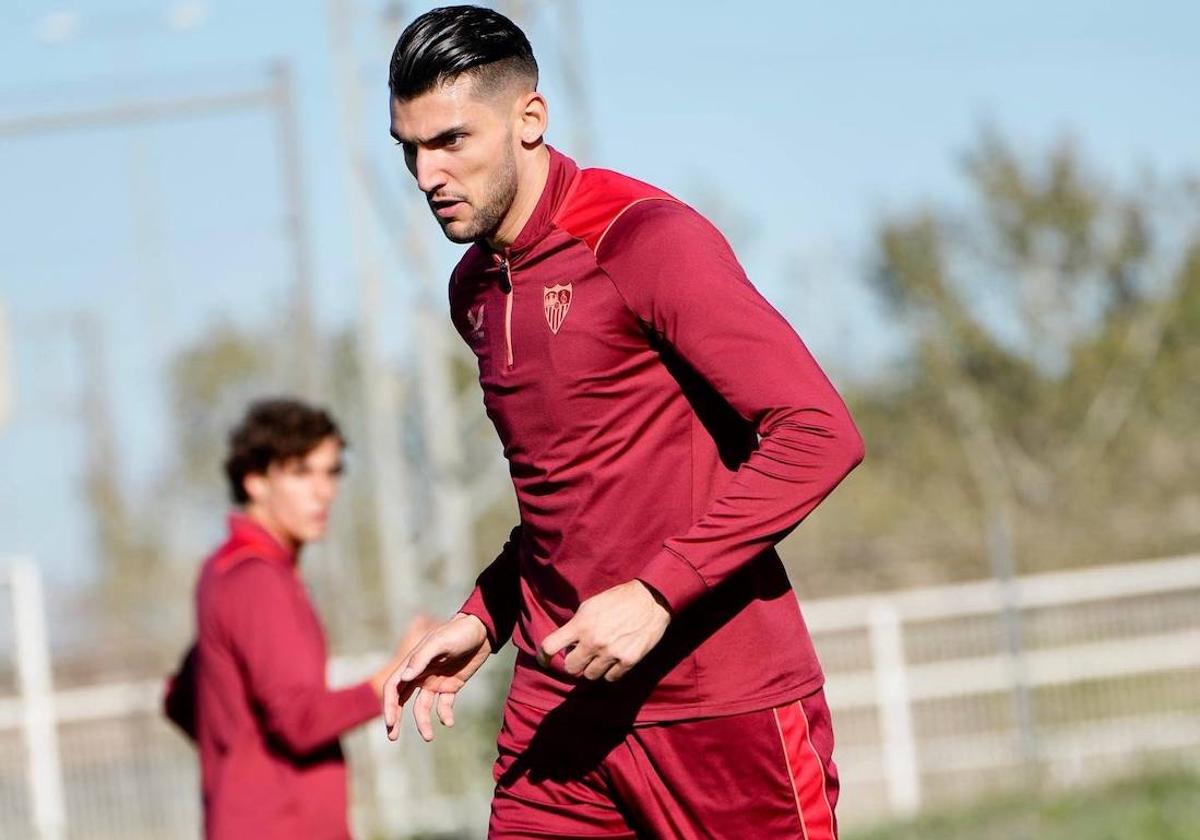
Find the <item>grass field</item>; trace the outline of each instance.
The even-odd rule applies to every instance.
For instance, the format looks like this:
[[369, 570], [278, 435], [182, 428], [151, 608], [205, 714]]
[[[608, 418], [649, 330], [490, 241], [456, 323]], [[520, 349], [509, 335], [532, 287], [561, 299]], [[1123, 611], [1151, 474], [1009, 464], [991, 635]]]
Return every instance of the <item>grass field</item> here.
[[1182, 772], [1161, 772], [1103, 787], [1048, 796], [1031, 802], [1027, 798], [1011, 796], [987, 801], [968, 808], [922, 815], [914, 820], [845, 833], [844, 840], [1026, 840], [1200, 840], [1200, 775]]

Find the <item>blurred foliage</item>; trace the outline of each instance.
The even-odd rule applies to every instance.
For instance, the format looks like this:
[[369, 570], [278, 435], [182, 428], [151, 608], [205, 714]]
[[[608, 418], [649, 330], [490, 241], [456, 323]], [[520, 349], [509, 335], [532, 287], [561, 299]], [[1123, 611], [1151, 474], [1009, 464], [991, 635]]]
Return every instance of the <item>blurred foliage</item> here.
[[1041, 797], [1032, 802], [1026, 794], [987, 800], [968, 807], [924, 815], [911, 821], [864, 831], [846, 832], [847, 840], [1192, 840], [1200, 835], [1200, 777], [1191, 772], [1157, 772], [1095, 789]]
[[217, 325], [201, 342], [185, 348], [172, 360], [169, 371], [170, 403], [174, 431], [176, 464], [173, 472], [177, 479], [195, 488], [214, 489], [214, 479], [219, 482], [229, 428], [249, 401], [274, 390], [277, 351], [268, 334], [243, 332], [230, 325]]
[[1147, 180], [1123, 191], [1087, 169], [1076, 149], [1064, 144], [1041, 158], [1023, 159], [994, 132], [984, 132], [961, 167], [971, 200], [963, 207], [920, 207], [880, 221], [870, 281], [890, 317], [907, 330], [910, 342], [900, 366], [874, 381], [852, 385], [846, 395], [867, 442], [867, 461], [784, 548], [802, 593], [843, 592], [985, 576], [990, 572], [986, 544], [990, 522], [1009, 521], [1018, 572], [1121, 561], [1196, 549], [1200, 540], [1200, 371], [1200, 194], [1189, 184], [1165, 186]]

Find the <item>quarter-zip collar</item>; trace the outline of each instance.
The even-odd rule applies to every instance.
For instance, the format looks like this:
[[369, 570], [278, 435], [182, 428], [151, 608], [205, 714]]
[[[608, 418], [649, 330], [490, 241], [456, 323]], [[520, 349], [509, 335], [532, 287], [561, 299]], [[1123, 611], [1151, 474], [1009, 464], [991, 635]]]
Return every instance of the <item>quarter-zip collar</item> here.
[[240, 512], [232, 512], [228, 518], [229, 538], [231, 542], [247, 548], [253, 547], [261, 558], [291, 568], [296, 566], [299, 555], [282, 544], [260, 524], [247, 514]]
[[547, 178], [541, 195], [532, 213], [511, 245], [500, 251], [494, 251], [484, 243], [486, 250], [503, 256], [510, 264], [519, 260], [533, 248], [552, 229], [555, 216], [569, 194], [578, 172], [578, 165], [570, 158], [547, 145], [550, 156]]

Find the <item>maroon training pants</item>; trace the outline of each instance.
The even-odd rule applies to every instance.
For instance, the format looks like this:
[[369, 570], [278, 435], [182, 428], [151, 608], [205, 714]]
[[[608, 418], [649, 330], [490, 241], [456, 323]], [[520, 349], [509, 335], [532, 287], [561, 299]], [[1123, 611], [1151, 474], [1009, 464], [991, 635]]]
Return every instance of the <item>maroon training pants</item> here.
[[771, 709], [724, 717], [620, 727], [570, 712], [570, 702], [549, 713], [510, 700], [506, 706], [495, 768], [496, 784], [488, 836], [492, 839], [594, 837], [641, 838], [685, 838], [835, 840], [838, 785], [829, 712], [822, 690], [800, 700]]

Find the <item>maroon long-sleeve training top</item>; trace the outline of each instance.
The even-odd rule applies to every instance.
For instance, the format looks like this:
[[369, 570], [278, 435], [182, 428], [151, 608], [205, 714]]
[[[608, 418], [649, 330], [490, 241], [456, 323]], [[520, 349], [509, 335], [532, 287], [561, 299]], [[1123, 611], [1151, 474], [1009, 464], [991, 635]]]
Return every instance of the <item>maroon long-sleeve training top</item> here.
[[276, 838], [349, 838], [347, 819], [347, 777], [339, 735], [380, 714], [380, 699], [367, 682], [337, 691], [326, 688], [327, 647], [324, 632], [296, 568], [296, 557], [247, 516], [231, 515], [228, 540], [204, 562], [196, 589], [197, 642], [179, 674], [172, 681], [165, 700], [167, 714], [199, 743], [206, 838], [210, 840], [242, 840]]
[[[843, 402], [792, 328], [753, 288], [720, 232], [694, 210], [654, 187], [603, 169], [582, 169], [552, 149], [548, 180], [535, 211], [511, 247], [497, 253], [478, 243], [469, 249], [451, 276], [450, 301], [453, 323], [477, 356], [484, 403], [502, 442], [517, 496], [521, 522], [461, 609], [482, 619], [495, 647], [513, 635], [518, 652], [510, 697], [548, 711], [566, 699], [641, 723], [739, 713], [795, 700], [822, 685], [822, 673], [793, 591], [774, 548], [863, 459], [863, 443]], [[573, 615], [583, 599], [635, 578], [662, 594], [675, 615], [665, 637], [648, 658], [617, 683], [587, 683], [563, 673], [560, 656], [545, 670], [534, 659], [539, 642]]]

